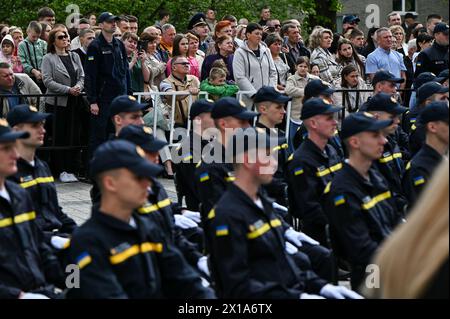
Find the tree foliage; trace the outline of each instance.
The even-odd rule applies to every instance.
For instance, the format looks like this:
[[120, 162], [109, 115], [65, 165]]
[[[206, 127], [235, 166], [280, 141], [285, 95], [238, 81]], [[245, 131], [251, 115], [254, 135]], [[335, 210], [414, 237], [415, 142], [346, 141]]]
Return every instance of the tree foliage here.
[[234, 14], [238, 19], [244, 17], [251, 21], [258, 21], [260, 8], [264, 5], [271, 6], [272, 16], [282, 20], [290, 18], [303, 18], [306, 26], [310, 19], [315, 23], [320, 23], [325, 26], [332, 26], [334, 22], [335, 12], [339, 10], [339, 0], [265, 0], [261, 1], [249, 0], [159, 0], [152, 1], [146, 0], [113, 0], [105, 1], [79, 0], [56, 0], [52, 1], [38, 0], [1, 0], [2, 6], [0, 13], [0, 22], [5, 22], [9, 24], [24, 27], [32, 20], [37, 19], [37, 10], [44, 6], [50, 6], [56, 13], [57, 23], [64, 23], [71, 12], [65, 12], [69, 4], [78, 4], [81, 16], [91, 12], [98, 14], [104, 11], [108, 11], [117, 14], [125, 13], [134, 15], [138, 17], [141, 30], [145, 27], [153, 24], [157, 18], [157, 10], [163, 6], [171, 13], [171, 22], [181, 31], [185, 31], [190, 17], [197, 12], [205, 12], [208, 7], [213, 7], [217, 12], [217, 19], [227, 14]]

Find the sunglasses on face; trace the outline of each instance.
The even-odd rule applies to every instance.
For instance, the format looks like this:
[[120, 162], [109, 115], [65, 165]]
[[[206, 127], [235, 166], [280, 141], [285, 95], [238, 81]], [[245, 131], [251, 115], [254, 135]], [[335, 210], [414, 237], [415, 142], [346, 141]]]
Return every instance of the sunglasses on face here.
[[57, 36], [57, 39], [60, 40], [67, 39], [68, 37], [68, 35], [66, 34], [62, 35]]
[[277, 24], [277, 25], [272, 26], [275, 28], [281, 28], [281, 25]]
[[188, 66], [191, 64], [188, 62], [181, 62], [179, 63], [175, 63], [175, 65], [179, 65]]

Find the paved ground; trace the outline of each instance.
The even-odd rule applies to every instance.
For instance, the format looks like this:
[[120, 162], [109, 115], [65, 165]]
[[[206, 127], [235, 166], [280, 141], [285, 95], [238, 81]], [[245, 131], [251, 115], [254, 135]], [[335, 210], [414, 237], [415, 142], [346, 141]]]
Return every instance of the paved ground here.
[[[63, 207], [63, 211], [72, 218], [80, 225], [89, 218], [91, 210], [91, 204], [89, 192], [92, 186], [88, 183], [56, 183], [60, 205]], [[172, 180], [160, 179], [162, 183], [167, 191], [170, 198], [176, 201], [176, 194], [174, 184]]]

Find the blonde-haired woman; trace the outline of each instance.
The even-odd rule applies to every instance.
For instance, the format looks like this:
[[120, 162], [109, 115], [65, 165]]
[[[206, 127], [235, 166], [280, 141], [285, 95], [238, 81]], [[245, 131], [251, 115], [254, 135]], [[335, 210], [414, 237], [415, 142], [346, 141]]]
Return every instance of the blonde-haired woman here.
[[421, 197], [420, 201], [409, 216], [408, 222], [399, 227], [383, 245], [376, 256], [374, 264], [379, 266], [380, 273], [380, 287], [376, 289], [363, 288], [364, 294], [369, 297], [380, 298], [449, 298], [449, 195], [449, 170], [448, 161], [444, 161], [434, 174], [434, 178]]
[[340, 73], [342, 67], [337, 63], [334, 55], [328, 51], [331, 46], [333, 41], [333, 34], [331, 30], [323, 28], [315, 28], [311, 34], [309, 40], [310, 49], [312, 50], [311, 59], [311, 64], [316, 64], [319, 66], [320, 74], [320, 78], [326, 82], [333, 83], [339, 79]]
[[406, 37], [404, 29], [400, 26], [396, 25], [390, 27], [390, 30], [392, 34], [395, 38], [397, 43], [395, 50], [400, 53], [404, 56], [408, 56], [408, 46], [406, 42]]

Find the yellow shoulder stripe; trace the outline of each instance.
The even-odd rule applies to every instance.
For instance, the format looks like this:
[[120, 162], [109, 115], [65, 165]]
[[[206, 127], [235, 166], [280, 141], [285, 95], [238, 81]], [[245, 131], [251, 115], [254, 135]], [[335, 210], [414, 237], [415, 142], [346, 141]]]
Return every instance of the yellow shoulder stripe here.
[[391, 198], [391, 193], [392, 192], [388, 191], [387, 192], [380, 194], [376, 196], [369, 201], [363, 204], [362, 203], [362, 208], [366, 210], [368, 210], [372, 208], [378, 204], [379, 203], [387, 199]]

